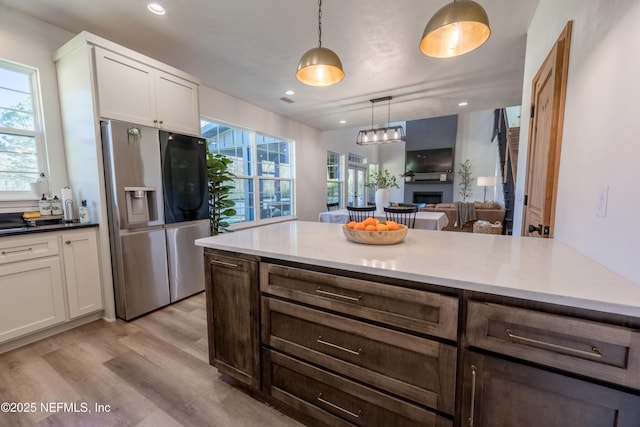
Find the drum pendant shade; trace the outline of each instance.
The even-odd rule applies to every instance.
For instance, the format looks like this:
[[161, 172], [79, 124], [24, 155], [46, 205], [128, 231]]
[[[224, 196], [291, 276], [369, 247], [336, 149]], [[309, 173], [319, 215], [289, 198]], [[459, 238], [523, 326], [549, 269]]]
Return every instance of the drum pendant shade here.
[[476, 2], [469, 0], [455, 0], [436, 12], [427, 24], [424, 30], [420, 44], [420, 49], [425, 55], [438, 58], [446, 58], [458, 56], [469, 52], [479, 47], [487, 41], [491, 32], [488, 17], [484, 9]]

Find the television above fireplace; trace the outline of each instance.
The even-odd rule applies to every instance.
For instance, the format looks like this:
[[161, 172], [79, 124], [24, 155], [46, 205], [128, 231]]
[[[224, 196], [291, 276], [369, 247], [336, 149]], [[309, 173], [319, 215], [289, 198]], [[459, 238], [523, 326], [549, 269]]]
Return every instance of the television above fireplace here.
[[415, 150], [406, 152], [406, 171], [412, 171], [415, 173], [450, 173], [453, 169], [453, 148], [441, 148], [437, 149]]

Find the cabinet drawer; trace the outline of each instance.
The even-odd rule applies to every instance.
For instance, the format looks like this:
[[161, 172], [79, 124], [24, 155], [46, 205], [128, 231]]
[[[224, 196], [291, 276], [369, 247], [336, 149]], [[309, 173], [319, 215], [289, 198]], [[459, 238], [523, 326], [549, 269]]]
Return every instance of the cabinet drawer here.
[[585, 320], [496, 304], [473, 301], [469, 301], [468, 308], [467, 333], [469, 345], [507, 355], [622, 385], [640, 389], [640, 333], [626, 328]]
[[423, 426], [444, 427], [453, 425], [451, 421], [437, 415], [435, 413], [353, 382], [340, 376], [328, 372], [273, 351], [266, 350], [265, 355], [265, 386], [267, 393], [275, 399], [308, 415], [327, 425], [334, 426]]
[[436, 293], [411, 289], [305, 270], [263, 263], [261, 267], [260, 291], [309, 304], [417, 332], [452, 340], [457, 340], [458, 298], [442, 295]]
[[28, 260], [55, 255], [59, 254], [58, 235], [54, 233], [41, 234], [37, 237], [26, 237], [0, 238], [0, 264], [4, 264], [17, 261]]
[[452, 414], [454, 406], [456, 347], [383, 328], [270, 298], [264, 298], [263, 317], [263, 343], [288, 354], [301, 358], [329, 369], [427, 406]]

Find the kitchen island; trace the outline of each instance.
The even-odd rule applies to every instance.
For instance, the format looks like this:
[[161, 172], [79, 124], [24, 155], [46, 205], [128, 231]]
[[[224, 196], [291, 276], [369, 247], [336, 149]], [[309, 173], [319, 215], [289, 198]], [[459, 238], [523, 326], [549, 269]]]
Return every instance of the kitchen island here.
[[205, 246], [210, 360], [220, 371], [307, 422], [332, 425], [468, 425], [469, 418], [477, 425], [511, 425], [517, 415], [517, 425], [556, 425], [571, 426], [636, 425], [640, 419], [640, 330], [640, 286], [628, 281], [559, 242], [552, 240], [410, 229], [403, 243], [390, 246], [371, 246], [352, 243], [343, 238], [341, 225], [292, 221], [196, 240], [196, 244]]

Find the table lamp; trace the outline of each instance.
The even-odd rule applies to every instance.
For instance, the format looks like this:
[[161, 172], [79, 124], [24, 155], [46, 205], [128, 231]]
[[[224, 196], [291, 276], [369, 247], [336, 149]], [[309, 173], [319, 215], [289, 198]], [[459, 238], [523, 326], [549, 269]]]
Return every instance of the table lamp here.
[[483, 186], [484, 188], [484, 197], [483, 202], [487, 201], [486, 200], [486, 195], [487, 187], [491, 187], [495, 186], [497, 181], [496, 176], [487, 176], [483, 177], [477, 177], [477, 185], [479, 186]]

